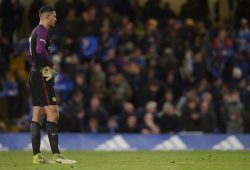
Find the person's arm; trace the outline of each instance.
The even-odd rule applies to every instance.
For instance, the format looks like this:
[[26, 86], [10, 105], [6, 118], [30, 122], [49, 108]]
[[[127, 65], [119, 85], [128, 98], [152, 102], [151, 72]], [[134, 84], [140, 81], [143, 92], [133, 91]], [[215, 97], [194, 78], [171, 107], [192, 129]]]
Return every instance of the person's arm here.
[[46, 46], [46, 40], [48, 37], [48, 32], [46, 30], [42, 30], [42, 29], [38, 31], [37, 34], [36, 51], [37, 54], [40, 59], [42, 59], [45, 63], [47, 65], [52, 68], [53, 66], [54, 65], [52, 60], [46, 49], [45, 44]]
[[27, 60], [30, 65], [33, 65], [34, 64], [32, 58], [32, 57], [29, 51], [26, 52], [27, 58]]

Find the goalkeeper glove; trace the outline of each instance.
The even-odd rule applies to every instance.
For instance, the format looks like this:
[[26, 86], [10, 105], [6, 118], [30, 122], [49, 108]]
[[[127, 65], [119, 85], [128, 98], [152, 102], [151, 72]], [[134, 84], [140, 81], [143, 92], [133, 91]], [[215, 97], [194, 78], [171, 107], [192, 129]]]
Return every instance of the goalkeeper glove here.
[[49, 81], [50, 80], [57, 75], [57, 72], [53, 69], [47, 66], [48, 67], [43, 68], [41, 71], [43, 77], [46, 77], [46, 81]]

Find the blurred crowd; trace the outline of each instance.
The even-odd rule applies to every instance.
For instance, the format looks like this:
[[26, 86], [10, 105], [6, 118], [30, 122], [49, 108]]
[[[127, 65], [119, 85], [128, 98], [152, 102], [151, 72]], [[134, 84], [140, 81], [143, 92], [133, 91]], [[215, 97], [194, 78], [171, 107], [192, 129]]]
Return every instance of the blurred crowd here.
[[[51, 31], [53, 58], [58, 75], [55, 79], [55, 89], [60, 112], [59, 127], [60, 131], [69, 132], [98, 133], [140, 133], [144, 134], [175, 133], [185, 131], [211, 133], [250, 133], [250, 38], [248, 10], [250, 6], [248, 1], [241, 1], [234, 10], [235, 14], [231, 19], [221, 20], [219, 14], [219, 0], [215, 5], [215, 11], [209, 11], [208, 0], [188, 0], [183, 4], [179, 13], [174, 12], [168, 3], [157, 0], [149, 0], [142, 6], [139, 0], [128, 1], [120, 0], [93, 0], [89, 1], [73, 0], [59, 0], [54, 4], [57, 14], [57, 26]], [[28, 48], [28, 37], [31, 30], [37, 25], [39, 20], [38, 13], [39, 8], [45, 4], [45, 0], [34, 0], [28, 8], [18, 0], [14, 1], [2, 0], [0, 8], [1, 23], [0, 44], [0, 131], [28, 131], [31, 114], [31, 100], [27, 79], [30, 66], [26, 60], [26, 52]], [[29, 30], [24, 39], [19, 38], [24, 27]], [[209, 13], [214, 13], [215, 17], [211, 19]], [[235, 1], [229, 1], [233, 7]]]

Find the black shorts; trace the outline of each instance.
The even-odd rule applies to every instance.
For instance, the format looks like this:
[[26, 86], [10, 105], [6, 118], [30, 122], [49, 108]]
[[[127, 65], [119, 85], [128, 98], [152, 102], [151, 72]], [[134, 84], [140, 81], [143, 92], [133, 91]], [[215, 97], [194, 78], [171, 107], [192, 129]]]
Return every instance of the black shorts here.
[[40, 107], [51, 105], [57, 105], [56, 98], [53, 86], [54, 86], [54, 81], [52, 78], [50, 81], [46, 81], [44, 77], [43, 79], [41, 72], [37, 71], [30, 71], [29, 76], [29, 84], [31, 92], [32, 98], [32, 102], [33, 106], [42, 106]]

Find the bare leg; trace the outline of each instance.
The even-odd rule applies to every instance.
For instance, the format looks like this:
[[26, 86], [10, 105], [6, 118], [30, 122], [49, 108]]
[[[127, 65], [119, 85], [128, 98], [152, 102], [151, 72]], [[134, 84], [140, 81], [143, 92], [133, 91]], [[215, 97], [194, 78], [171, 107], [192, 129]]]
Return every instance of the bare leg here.
[[35, 122], [41, 125], [45, 115], [45, 111], [43, 107], [37, 106], [33, 106], [32, 111], [32, 122]]
[[58, 106], [56, 105], [51, 105], [47, 106], [44, 106], [44, 110], [46, 114], [47, 118], [47, 121], [57, 123], [58, 119], [59, 119], [59, 115]]

